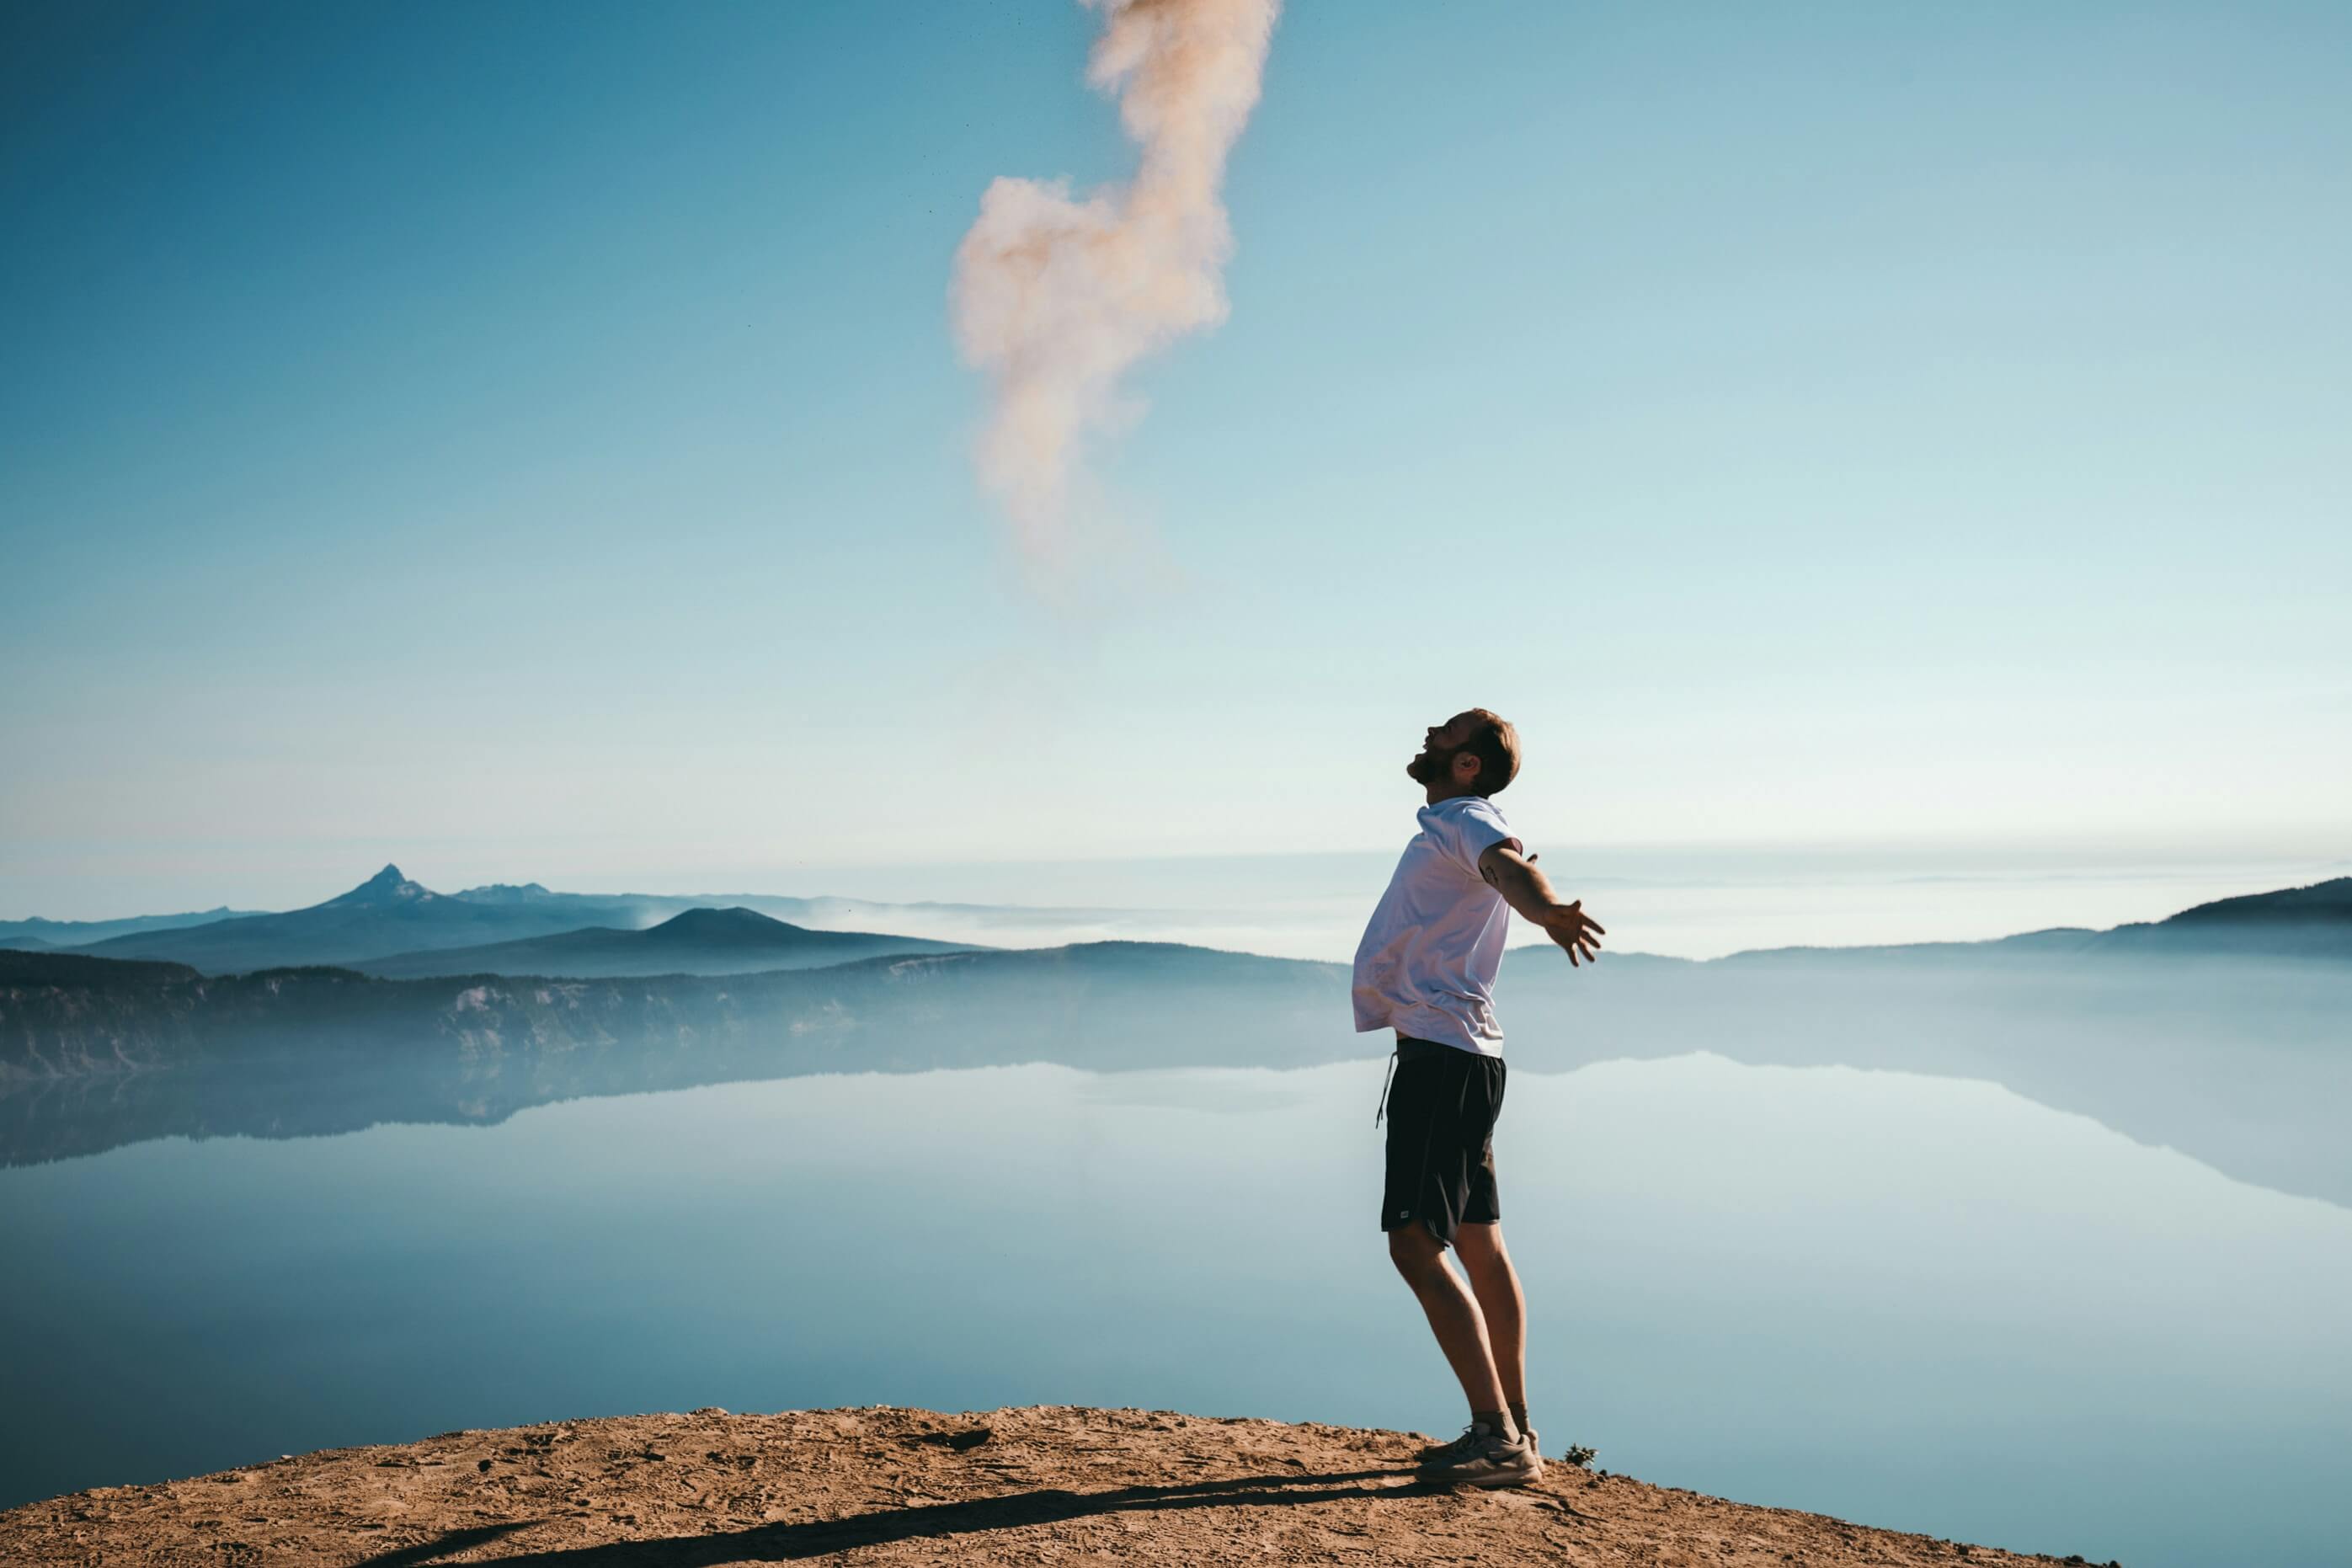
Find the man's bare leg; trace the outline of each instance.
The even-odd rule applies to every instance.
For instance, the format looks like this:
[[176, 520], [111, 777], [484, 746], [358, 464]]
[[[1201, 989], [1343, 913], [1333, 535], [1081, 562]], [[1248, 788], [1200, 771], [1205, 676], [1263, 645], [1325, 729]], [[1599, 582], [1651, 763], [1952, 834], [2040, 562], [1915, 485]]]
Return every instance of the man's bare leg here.
[[1525, 1301], [1519, 1281], [1504, 1244], [1499, 1224], [1463, 1224], [1458, 1226], [1454, 1244], [1484, 1322], [1492, 1368], [1515, 1422], [1523, 1424], [1527, 1405], [1525, 1384]]
[[1410, 1223], [1388, 1231], [1391, 1260], [1420, 1301], [1435, 1337], [1459, 1381], [1475, 1416], [1486, 1418], [1503, 1413], [1496, 1428], [1507, 1438], [1517, 1436], [1508, 1425], [1507, 1393], [1496, 1371], [1485, 1319], [1478, 1302], [1444, 1261], [1444, 1246], [1420, 1223]]

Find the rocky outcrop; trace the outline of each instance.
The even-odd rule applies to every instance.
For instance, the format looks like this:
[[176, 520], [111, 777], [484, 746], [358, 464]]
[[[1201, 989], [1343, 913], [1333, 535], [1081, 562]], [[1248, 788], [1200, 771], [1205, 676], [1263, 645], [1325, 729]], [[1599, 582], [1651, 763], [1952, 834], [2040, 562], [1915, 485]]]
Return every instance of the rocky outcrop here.
[[582, 1568], [690, 1568], [784, 1560], [873, 1564], [1252, 1563], [1706, 1564], [1735, 1568], [1876, 1564], [1881, 1568], [2006, 1568], [2087, 1559], [2035, 1557], [1738, 1503], [1554, 1462], [1535, 1486], [1506, 1491], [1454, 1490], [1419, 1484], [1409, 1468], [1421, 1435], [1139, 1411], [1044, 1406], [961, 1415], [885, 1407], [743, 1415], [709, 1410], [447, 1434], [417, 1444], [323, 1451], [182, 1481], [89, 1490], [0, 1513], [0, 1562], [157, 1568], [163, 1564], [402, 1564], [463, 1561]]

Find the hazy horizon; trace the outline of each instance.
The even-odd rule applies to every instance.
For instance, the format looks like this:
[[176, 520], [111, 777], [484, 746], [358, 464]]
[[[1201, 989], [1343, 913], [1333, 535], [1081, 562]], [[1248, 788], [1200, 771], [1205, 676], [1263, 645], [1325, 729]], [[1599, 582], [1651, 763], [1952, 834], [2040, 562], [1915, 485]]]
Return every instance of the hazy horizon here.
[[[2305, 884], [2352, 872], [2352, 857], [2302, 857], [2247, 842], [2195, 854], [2146, 847], [1718, 845], [1553, 848], [1542, 864], [1611, 925], [1609, 951], [1702, 959], [1761, 947], [1982, 940], [2058, 926], [2104, 927], [2162, 918], [2213, 899]], [[488, 884], [537, 882], [562, 892], [675, 897], [741, 895], [839, 900], [852, 908], [805, 923], [1023, 947], [1099, 940], [1171, 941], [1286, 957], [1345, 961], [1397, 852], [1387, 851], [716, 869], [668, 873], [530, 870], [499, 858], [448, 853], [392, 856], [405, 876], [444, 894]], [[16, 913], [0, 904], [0, 919], [100, 920], [210, 910], [268, 910], [308, 907], [345, 891], [377, 869], [380, 844], [338, 871], [215, 882], [193, 875], [148, 883], [144, 908], [124, 906], [136, 893], [80, 881], [58, 889], [67, 901]], [[864, 926], [857, 903], [979, 905], [971, 910], [900, 911]], [[1522, 921], [1514, 942], [1542, 940]]]

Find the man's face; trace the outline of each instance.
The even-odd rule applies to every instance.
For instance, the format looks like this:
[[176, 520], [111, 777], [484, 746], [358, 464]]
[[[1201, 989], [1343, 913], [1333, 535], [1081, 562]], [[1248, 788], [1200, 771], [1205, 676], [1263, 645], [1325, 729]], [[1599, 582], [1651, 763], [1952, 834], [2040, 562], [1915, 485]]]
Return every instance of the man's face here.
[[1454, 763], [1478, 722], [1475, 715], [1465, 712], [1426, 731], [1423, 750], [1407, 764], [1407, 773], [1416, 782], [1429, 787], [1450, 787], [1455, 783]]

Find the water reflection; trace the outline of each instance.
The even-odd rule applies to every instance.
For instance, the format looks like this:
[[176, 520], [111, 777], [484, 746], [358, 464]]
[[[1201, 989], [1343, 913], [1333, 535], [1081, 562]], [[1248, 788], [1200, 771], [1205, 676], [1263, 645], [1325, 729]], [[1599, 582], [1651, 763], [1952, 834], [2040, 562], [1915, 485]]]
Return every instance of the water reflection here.
[[[65, 1077], [0, 1079], [0, 1163], [70, 1157], [158, 1136], [332, 1134], [392, 1121], [487, 1123], [558, 1100], [804, 1074], [1053, 1062], [1102, 1069], [1318, 1065], [1380, 1048], [1347, 1031], [1343, 970], [1186, 948], [1111, 947], [708, 980], [415, 982], [360, 987], [310, 980], [319, 1000], [277, 995], [155, 1052], [165, 1066]], [[1574, 972], [1549, 952], [1516, 952], [1505, 966], [1499, 997], [1515, 1066], [1554, 1072], [1597, 1061], [1713, 1051], [1752, 1064], [1878, 1067], [1996, 1081], [2054, 1109], [2081, 1111], [2142, 1142], [2178, 1148], [2238, 1179], [2352, 1205], [2352, 1151], [2342, 1112], [2352, 1094], [2352, 963], [1902, 950], [1757, 954], [1704, 964], [1622, 956]]]
[[[7, 1501], [85, 1485], [188, 1473], [285, 1451], [598, 1412], [892, 1402], [950, 1408], [1073, 1401], [1435, 1428], [1454, 1419], [1454, 1394], [1377, 1246], [1376, 1061], [1310, 1068], [1097, 1075], [1053, 1067], [792, 1079], [551, 1105], [492, 1127], [392, 1126], [331, 1140], [166, 1142], [0, 1173], [0, 1244], [43, 1288], [5, 1296]], [[1755, 1068], [1701, 1055], [1514, 1076], [1501, 1141], [1506, 1215], [1534, 1302], [1533, 1390], [1546, 1433], [1649, 1479], [1949, 1536], [2147, 1564], [2324, 1562], [2352, 1524], [2333, 1473], [2352, 1433], [2352, 1342], [2337, 1309], [2352, 1284], [2352, 1213], [2256, 1188], [1987, 1083], [1842, 1068]]]

